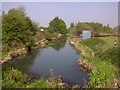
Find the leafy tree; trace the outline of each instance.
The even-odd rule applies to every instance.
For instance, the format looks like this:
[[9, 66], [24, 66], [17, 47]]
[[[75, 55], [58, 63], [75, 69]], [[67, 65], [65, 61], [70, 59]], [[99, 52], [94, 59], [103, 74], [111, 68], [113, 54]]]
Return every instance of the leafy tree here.
[[60, 19], [57, 17], [55, 17], [49, 24], [49, 28], [50, 32], [55, 32], [65, 34], [68, 32], [66, 26], [65, 22], [61, 19]]
[[112, 29], [110, 28], [109, 24], [106, 26], [104, 26], [103, 32], [108, 33], [110, 33]]
[[2, 18], [2, 39], [3, 47], [3, 51], [6, 50], [7, 45], [9, 49], [10, 48], [15, 48], [20, 46], [21, 45], [25, 46], [27, 49], [31, 49], [30, 48], [33, 42], [33, 40], [31, 36], [32, 36], [33, 30], [32, 22], [29, 17], [28, 18], [25, 14], [25, 10], [23, 8], [19, 8], [17, 9], [12, 9], [8, 11], [8, 13], [3, 15]]
[[68, 32], [66, 26], [65, 22], [61, 19], [59, 21], [59, 31], [57, 32], [64, 34], [66, 34]]

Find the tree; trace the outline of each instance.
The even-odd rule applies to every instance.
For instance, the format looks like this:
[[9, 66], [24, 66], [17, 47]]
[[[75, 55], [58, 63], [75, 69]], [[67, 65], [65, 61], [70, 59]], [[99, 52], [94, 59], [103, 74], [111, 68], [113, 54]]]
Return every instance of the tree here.
[[65, 34], [68, 32], [66, 26], [65, 22], [61, 19], [60, 19], [57, 17], [55, 17], [49, 24], [49, 31], [53, 33], [54, 32]]
[[40, 30], [39, 23], [33, 22], [32, 23], [33, 28], [32, 31], [35, 35], [36, 33], [37, 32]]
[[66, 34], [68, 32], [66, 26], [65, 22], [61, 19], [59, 21], [59, 31], [58, 32], [62, 34]]
[[22, 8], [18, 8], [16, 9], [12, 9], [8, 11], [8, 13], [3, 15], [2, 18], [2, 38], [3, 50], [4, 50], [7, 48], [3, 46], [9, 46], [7, 47], [13, 48], [20, 47], [20, 45], [21, 45], [25, 46], [27, 49], [31, 49], [30, 48], [33, 42], [32, 35], [33, 25], [32, 27], [32, 22], [29, 17], [28, 18], [25, 14], [25, 10]]
[[70, 28], [73, 28], [74, 27], [74, 23], [71, 23]]
[[103, 32], [106, 33], [112, 33], [112, 28], [110, 28], [109, 24], [106, 26], [104, 26]]

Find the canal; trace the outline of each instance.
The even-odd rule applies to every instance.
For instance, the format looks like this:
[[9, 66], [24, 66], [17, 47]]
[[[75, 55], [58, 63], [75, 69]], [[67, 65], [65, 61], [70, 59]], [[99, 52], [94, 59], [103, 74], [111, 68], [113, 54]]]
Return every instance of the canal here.
[[80, 55], [70, 43], [68, 42], [66, 37], [65, 37], [63, 38], [62, 38], [58, 41], [52, 42], [50, 45], [52, 46], [48, 46], [44, 48], [40, 48], [36, 50], [30, 52], [25, 56], [20, 57], [8, 62], [4, 64], [3, 63], [3, 67], [13, 67], [21, 70], [27, 73], [31, 73], [39, 75], [42, 75], [46, 77], [46, 78], [50, 77], [50, 68], [52, 68], [54, 72], [54, 76], [61, 76], [66, 80], [70, 81], [71, 83], [78, 84], [81, 86], [82, 86], [87, 82], [89, 78], [87, 73], [81, 70], [81, 68], [77, 63], [78, 58], [79, 60]]

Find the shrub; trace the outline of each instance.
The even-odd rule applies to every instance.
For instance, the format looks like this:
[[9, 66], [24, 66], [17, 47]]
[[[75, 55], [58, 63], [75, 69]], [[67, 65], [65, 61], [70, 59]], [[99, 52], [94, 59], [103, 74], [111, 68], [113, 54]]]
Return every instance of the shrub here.
[[53, 38], [57, 38], [57, 34], [53, 33], [51, 33], [48, 31], [44, 31], [45, 36], [47, 40], [51, 40]]

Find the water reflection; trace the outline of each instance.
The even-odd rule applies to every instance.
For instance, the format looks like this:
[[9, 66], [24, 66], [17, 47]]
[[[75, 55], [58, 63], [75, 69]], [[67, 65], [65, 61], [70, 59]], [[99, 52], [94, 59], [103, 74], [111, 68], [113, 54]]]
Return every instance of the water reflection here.
[[[8, 63], [3, 64], [3, 69], [6, 67], [13, 67], [26, 72], [26, 70], [27, 72], [29, 68], [33, 63], [37, 55], [41, 53], [37, 50], [35, 50], [30, 52], [27, 54], [27, 55], [19, 57], [13, 60], [8, 62]], [[38, 54], [38, 52], [39, 52], [39, 53]], [[32, 53], [32, 54], [31, 55], [31, 53]]]
[[33, 73], [39, 75], [45, 75], [43, 76], [48, 77], [50, 76], [50, 72], [49, 71], [51, 67], [54, 71], [55, 76], [59, 76], [60, 75], [65, 79], [72, 82], [73, 83], [80, 84], [81, 86], [85, 84], [85, 81], [88, 81], [88, 77], [87, 73], [82, 71], [80, 68], [81, 67], [77, 65], [77, 61], [80, 56], [74, 48], [68, 42], [66, 37], [64, 37], [57, 41], [53, 43], [52, 41], [53, 46], [48, 46], [48, 47], [36, 50], [31, 52], [27, 55], [18, 59], [12, 61], [8, 63], [6, 63], [6, 66], [12, 66], [16, 68], [20, 69], [29, 73]]
[[67, 38], [68, 37], [64, 36], [62, 38], [56, 41], [51, 42], [52, 46], [51, 47], [55, 49], [57, 51], [58, 51], [63, 48], [64, 48], [64, 47], [66, 43]]

